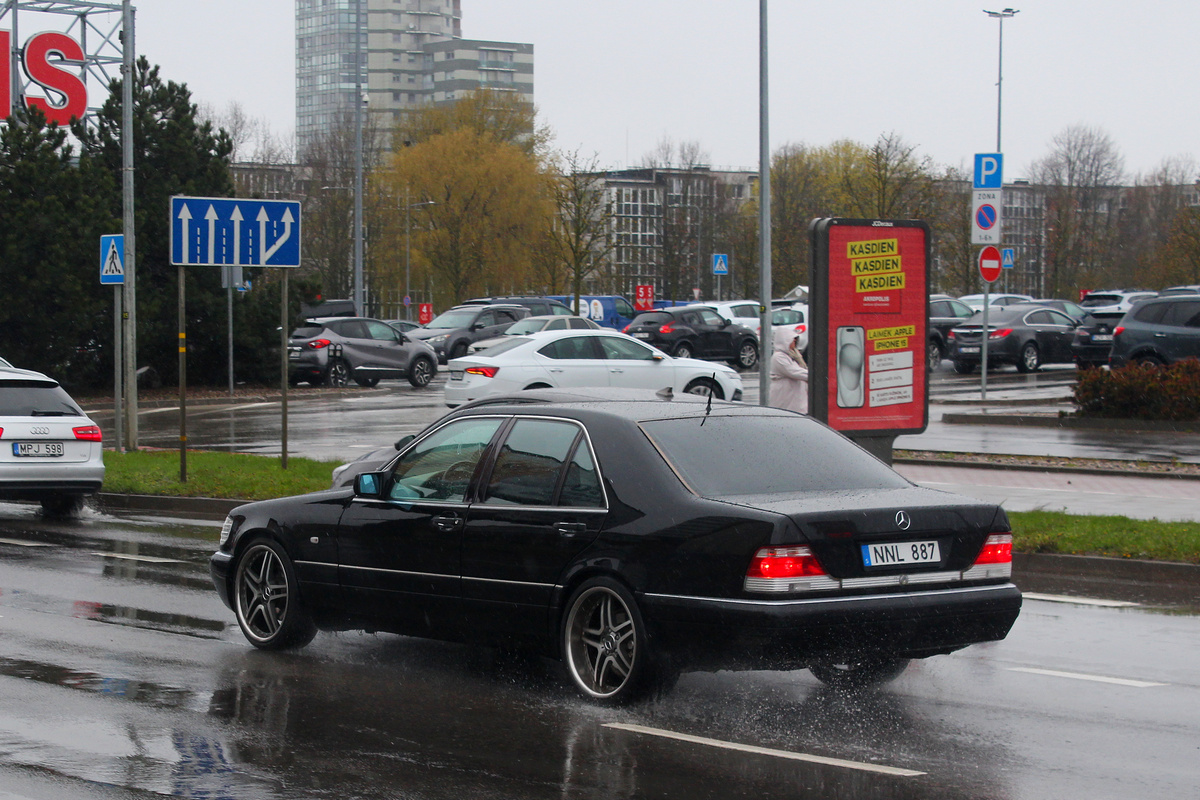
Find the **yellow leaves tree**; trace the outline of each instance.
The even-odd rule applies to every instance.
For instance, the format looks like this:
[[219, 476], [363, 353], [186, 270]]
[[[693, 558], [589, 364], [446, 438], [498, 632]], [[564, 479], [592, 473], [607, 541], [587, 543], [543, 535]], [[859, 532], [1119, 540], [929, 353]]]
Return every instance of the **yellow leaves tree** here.
[[428, 203], [414, 210], [411, 237], [413, 258], [412, 269], [414, 285], [427, 285], [431, 291], [430, 300], [438, 311], [472, 296], [524, 291], [530, 279], [535, 251], [552, 212], [544, 175], [536, 159], [519, 147], [473, 127], [461, 127], [438, 133], [393, 154], [390, 166], [380, 174], [381, 191], [393, 197], [408, 197], [414, 202]]

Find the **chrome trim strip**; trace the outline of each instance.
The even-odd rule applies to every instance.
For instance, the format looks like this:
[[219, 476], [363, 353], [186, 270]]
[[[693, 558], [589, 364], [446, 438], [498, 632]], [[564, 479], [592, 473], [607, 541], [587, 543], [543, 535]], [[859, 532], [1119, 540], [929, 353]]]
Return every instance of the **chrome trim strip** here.
[[753, 606], [775, 608], [787, 606], [848, 603], [854, 603], [866, 601], [942, 596], [950, 594], [991, 593], [1012, 587], [1012, 583], [996, 586], [966, 587], [949, 587], [942, 589], [914, 592], [865, 595], [846, 597], [840, 597], [779, 600], [755, 600], [647, 593], [643, 596], [650, 599], [695, 601], [720, 605], [741, 606]]
[[461, 579], [465, 581], [470, 581], [510, 585], [539, 587], [540, 588], [554, 588], [556, 584], [549, 584], [538, 582], [497, 579], [462, 575]]
[[[342, 564], [336, 564], [340, 568], [351, 570], [361, 571], [418, 577], [441, 578], [451, 578], [456, 579], [461, 577], [455, 574], [433, 573], [389, 569]], [[298, 563], [306, 563], [304, 562], [295, 562]]]
[[745, 578], [743, 587], [746, 591], [775, 594], [822, 590], [879, 588], [915, 584], [954, 583], [965, 581], [1004, 578], [1011, 578], [1011, 563], [999, 563], [972, 567], [964, 571], [953, 571], [909, 573], [857, 578], [838, 579], [827, 576], [820, 576], [793, 578]]

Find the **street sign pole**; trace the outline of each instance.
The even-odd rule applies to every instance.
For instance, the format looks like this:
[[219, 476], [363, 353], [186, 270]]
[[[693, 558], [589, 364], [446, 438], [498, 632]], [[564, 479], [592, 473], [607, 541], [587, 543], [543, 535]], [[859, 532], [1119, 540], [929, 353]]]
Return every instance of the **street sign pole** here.
[[990, 291], [990, 286], [999, 276], [1002, 270], [1002, 258], [999, 250], [993, 246], [986, 246], [980, 251], [979, 260], [979, 271], [984, 283], [984, 303], [982, 313], [981, 361], [981, 400], [986, 402], [989, 329]]

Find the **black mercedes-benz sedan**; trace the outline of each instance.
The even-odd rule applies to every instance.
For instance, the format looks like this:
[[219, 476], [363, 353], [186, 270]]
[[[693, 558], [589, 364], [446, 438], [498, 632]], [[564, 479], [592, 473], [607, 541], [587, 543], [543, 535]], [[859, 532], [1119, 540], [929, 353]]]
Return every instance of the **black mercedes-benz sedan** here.
[[229, 514], [210, 567], [215, 586], [253, 646], [272, 649], [306, 645], [318, 630], [363, 629], [526, 649], [561, 659], [578, 690], [595, 701], [622, 702], [664, 687], [683, 668], [808, 668], [824, 682], [849, 687], [895, 678], [909, 661], [1005, 637], [1020, 611], [1021, 595], [1010, 580], [1012, 535], [1007, 517], [999, 506], [913, 485], [838, 433], [810, 418], [777, 409], [647, 395], [645, 400], [512, 397], [453, 411], [429, 427], [380, 468], [356, 475], [353, 487], [242, 505]]

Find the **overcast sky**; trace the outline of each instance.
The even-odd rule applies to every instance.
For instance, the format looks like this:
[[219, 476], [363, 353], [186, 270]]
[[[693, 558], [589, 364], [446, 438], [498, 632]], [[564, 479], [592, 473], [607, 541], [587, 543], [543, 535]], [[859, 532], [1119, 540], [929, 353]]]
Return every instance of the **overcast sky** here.
[[[598, 155], [602, 167], [636, 165], [661, 141], [698, 142], [714, 166], [758, 168], [758, 2], [747, 0], [462, 0], [463, 33], [466, 38], [527, 42], [535, 45], [535, 99], [541, 121], [554, 131], [558, 148]], [[773, 150], [789, 142], [822, 146], [844, 137], [869, 145], [882, 133], [895, 132], [939, 164], [969, 166], [974, 153], [996, 151], [998, 22], [982, 12], [1006, 7], [962, 0], [838, 0], [834, 3], [775, 0], [770, 5], [770, 142]], [[1200, 3], [1042, 0], [1015, 4], [1020, 13], [1004, 22], [1003, 140], [1006, 181], [1024, 176], [1032, 162], [1049, 152], [1052, 138], [1071, 125], [1094, 126], [1107, 133], [1124, 156], [1127, 173], [1150, 172], [1167, 157], [1199, 155]], [[233, 100], [289, 137], [294, 129], [294, 0], [143, 0], [137, 3], [137, 47], [171, 79], [188, 83], [195, 100], [221, 108]]]

